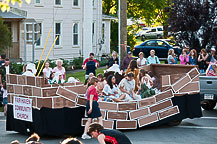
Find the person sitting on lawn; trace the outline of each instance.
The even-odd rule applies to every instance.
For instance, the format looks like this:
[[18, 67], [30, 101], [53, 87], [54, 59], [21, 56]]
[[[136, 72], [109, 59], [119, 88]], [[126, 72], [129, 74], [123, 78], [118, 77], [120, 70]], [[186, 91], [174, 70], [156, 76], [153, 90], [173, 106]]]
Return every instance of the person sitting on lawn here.
[[99, 143], [100, 144], [132, 144], [132, 143], [128, 137], [123, 133], [117, 130], [111, 129], [113, 130], [103, 129], [105, 128], [101, 125], [96, 123], [94, 123], [89, 126], [88, 131], [89, 135], [93, 136], [92, 137], [97, 139]]
[[117, 85], [116, 82], [115, 76], [111, 75], [109, 76], [108, 76], [107, 80], [107, 84], [105, 86], [103, 90], [103, 94], [106, 98], [108, 95], [109, 99], [111, 99], [116, 102], [122, 102], [125, 98], [126, 95], [125, 94], [121, 94], [120, 90]]

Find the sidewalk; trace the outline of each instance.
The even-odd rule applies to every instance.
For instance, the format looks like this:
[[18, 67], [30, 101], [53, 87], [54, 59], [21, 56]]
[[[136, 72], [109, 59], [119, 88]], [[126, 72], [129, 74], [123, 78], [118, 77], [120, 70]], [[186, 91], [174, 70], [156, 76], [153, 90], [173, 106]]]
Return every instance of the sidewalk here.
[[[74, 70], [66, 71], [66, 74], [68, 74], [80, 72], [87, 71], [83, 69], [76, 69]], [[99, 69], [102, 69], [107, 67], [105, 66], [101, 67], [97, 68]]]

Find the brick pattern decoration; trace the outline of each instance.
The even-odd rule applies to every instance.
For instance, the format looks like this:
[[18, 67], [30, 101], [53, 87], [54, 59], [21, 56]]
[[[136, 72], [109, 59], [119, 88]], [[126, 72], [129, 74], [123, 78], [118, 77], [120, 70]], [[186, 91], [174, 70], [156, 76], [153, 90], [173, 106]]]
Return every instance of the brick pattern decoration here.
[[[143, 127], [179, 113], [179, 108], [173, 104], [171, 99], [175, 96], [182, 95], [186, 93], [190, 93], [199, 89], [199, 80], [198, 73], [197, 69], [194, 68], [187, 73], [183, 74], [169, 75], [165, 75], [161, 77], [162, 87], [166, 89], [158, 94], [151, 97], [147, 98], [137, 101], [117, 103], [111, 102], [106, 102], [102, 101], [98, 102], [101, 110], [103, 120], [103, 124], [105, 128], [112, 129], [114, 128], [119, 129], [135, 129], [138, 127]], [[13, 104], [13, 97], [16, 96], [21, 97], [25, 97], [29, 98], [33, 100], [33, 107], [40, 109], [40, 108], [45, 107], [56, 109], [57, 108], [69, 107], [70, 108], [82, 106], [86, 107], [87, 99], [83, 95], [85, 94], [86, 90], [85, 86], [81, 83], [76, 83], [60, 85], [48, 85], [46, 81], [42, 78], [35, 77], [35, 78], [23, 76], [11, 75], [7, 75], [8, 83], [8, 98], [9, 104]], [[87, 118], [84, 117], [82, 120], [82, 125], [85, 125]]]
[[161, 89], [162, 91], [166, 91], [172, 88], [173, 92], [174, 92], [174, 96], [181, 96], [187, 94], [194, 94], [199, 93], [200, 89], [199, 88], [199, 72], [197, 68], [192, 68], [188, 73], [184, 73], [168, 75], [162, 75], [161, 78]]

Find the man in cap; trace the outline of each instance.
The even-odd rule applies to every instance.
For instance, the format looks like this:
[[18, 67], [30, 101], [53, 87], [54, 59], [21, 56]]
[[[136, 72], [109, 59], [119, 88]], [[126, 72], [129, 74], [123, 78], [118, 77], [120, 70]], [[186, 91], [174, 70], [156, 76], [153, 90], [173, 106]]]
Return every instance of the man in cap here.
[[214, 45], [211, 49], [211, 54], [208, 56], [206, 64], [207, 63], [208, 64], [213, 63], [217, 63], [217, 59], [215, 46]]
[[36, 72], [35, 64], [31, 63], [30, 63], [28, 64], [27, 64], [26, 68], [26, 72], [21, 75], [30, 76], [35, 76]]
[[129, 64], [131, 60], [133, 60], [131, 51], [128, 51], [127, 56], [125, 56], [122, 62], [121, 69], [121, 70], [126, 71], [126, 69], [127, 69]]

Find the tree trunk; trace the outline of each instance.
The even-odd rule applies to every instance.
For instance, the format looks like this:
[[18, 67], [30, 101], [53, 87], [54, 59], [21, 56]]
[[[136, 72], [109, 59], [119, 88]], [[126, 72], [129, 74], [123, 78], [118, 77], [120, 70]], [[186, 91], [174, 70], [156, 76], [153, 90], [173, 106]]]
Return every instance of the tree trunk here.
[[[120, 8], [121, 6], [120, 15], [120, 19], [121, 31], [120, 29], [121, 35], [121, 44], [125, 44], [127, 41], [127, 0], [121, 0]], [[121, 60], [123, 60], [123, 59], [126, 55], [125, 46], [122, 45], [121, 48]]]

